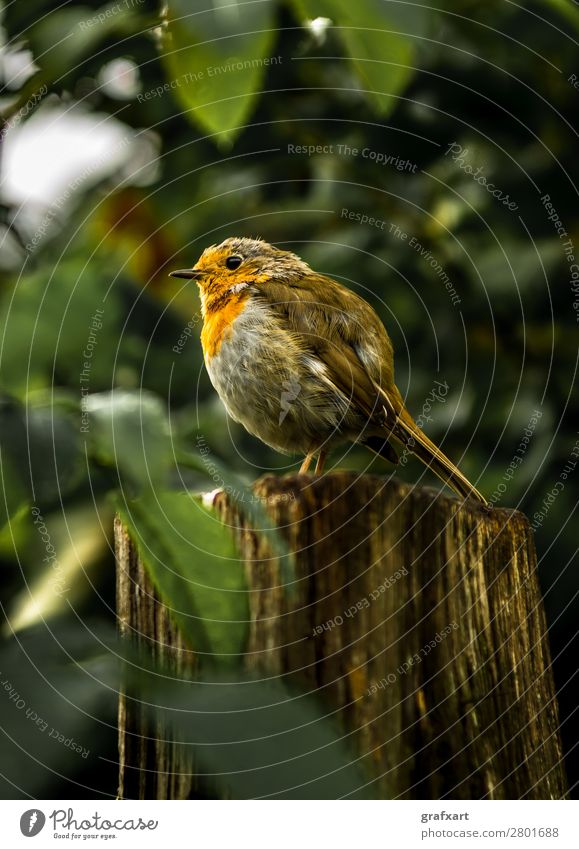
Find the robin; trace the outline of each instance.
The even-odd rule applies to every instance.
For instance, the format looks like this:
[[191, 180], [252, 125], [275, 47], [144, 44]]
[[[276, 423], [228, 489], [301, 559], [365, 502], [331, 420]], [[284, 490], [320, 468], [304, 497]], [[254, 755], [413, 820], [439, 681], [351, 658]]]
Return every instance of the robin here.
[[207, 372], [229, 415], [254, 435], [279, 452], [306, 456], [299, 472], [306, 473], [317, 454], [315, 473], [321, 474], [328, 451], [338, 443], [357, 442], [394, 463], [398, 462], [397, 448], [412, 452], [460, 495], [486, 503], [482, 495], [414, 422], [394, 382], [393, 345], [378, 315], [367, 302], [332, 279], [317, 273], [296, 254], [281, 250], [261, 240], [234, 237], [207, 248], [193, 268], [171, 272], [171, 276], [196, 280], [199, 287], [204, 321], [201, 338]]

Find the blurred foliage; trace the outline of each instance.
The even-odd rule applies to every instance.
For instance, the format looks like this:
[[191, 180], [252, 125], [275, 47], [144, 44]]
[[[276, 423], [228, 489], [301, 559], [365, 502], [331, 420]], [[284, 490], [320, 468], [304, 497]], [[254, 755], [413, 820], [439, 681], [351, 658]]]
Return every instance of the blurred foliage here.
[[[146, 496], [119, 504], [119, 513], [138, 544], [140, 555], [150, 572], [160, 595], [172, 601], [172, 613], [180, 629], [201, 659], [208, 654], [217, 662], [228, 663], [237, 661], [245, 646], [249, 610], [243, 570], [236, 557], [233, 540], [216, 521], [211, 512], [182, 493], [150, 493]], [[167, 519], [171, 520], [171, 533], [167, 532]]]
[[[0, 452], [3, 492], [0, 510], [0, 546], [8, 622], [23, 641], [47, 620], [83, 635], [90, 616], [92, 638], [78, 642], [91, 656], [114, 609], [114, 576], [110, 540], [111, 510], [121, 509], [153, 577], [185, 632], [215, 662], [233, 668], [244, 646], [246, 611], [243, 577], [229, 536], [195, 494], [224, 484], [239, 493], [263, 471], [284, 472], [289, 464], [226, 418], [203, 368], [199, 342], [199, 302], [192, 282], [168, 280], [168, 270], [192, 264], [205, 246], [233, 234], [256, 235], [288, 248], [366, 297], [380, 313], [394, 342], [398, 385], [417, 416], [437, 379], [450, 388], [424, 427], [488, 496], [504, 483], [497, 504], [538, 512], [570, 458], [578, 433], [571, 402], [577, 361], [577, 319], [563, 245], [540, 198], [547, 193], [575, 246], [579, 245], [575, 124], [579, 92], [566, 80], [577, 72], [578, 11], [561, 0], [517, 6], [505, 1], [454, 0], [438, 8], [372, 0], [295, 0], [192, 9], [182, 0], [111, 5], [33, 0], [4, 6], [5, 57], [30, 50], [35, 64], [16, 84], [5, 69], [0, 107], [5, 118], [5, 146], [34, 119], [38, 134], [59, 108], [64, 119], [80, 115], [119, 125], [130, 152], [124, 166], [78, 177], [71, 196], [40, 209], [5, 194], [1, 202], [4, 254], [0, 268]], [[578, 580], [573, 569], [575, 488], [571, 477], [536, 531], [566, 745], [569, 751], [578, 739], [572, 724]], [[16, 786], [33, 795], [75, 796], [107, 785], [94, 759], [88, 776], [79, 757], [61, 764], [62, 750], [38, 753], [51, 768], [12, 773]], [[69, 726], [89, 738], [105, 684], [87, 676], [86, 691], [64, 677], [58, 690], [75, 708]], [[509, 211], [447, 153], [452, 143], [462, 146], [465, 161], [517, 204]], [[535, 409], [542, 413], [520, 468], [504, 478]], [[392, 470], [357, 447], [337, 464], [385, 473]], [[71, 592], [50, 594], [55, 561], [45, 561], [49, 539]], [[419, 464], [412, 462], [396, 473], [408, 479], [432, 482]], [[460, 300], [454, 303], [427, 254], [445, 271]], [[11, 671], [21, 651], [13, 636], [6, 644]], [[317, 720], [319, 747], [336, 733]], [[15, 721], [12, 702], [1, 706], [2, 725]], [[385, 226], [364, 226], [347, 212], [364, 214]], [[115, 84], [106, 81], [118, 61], [126, 63]], [[314, 737], [287, 744], [305, 752]], [[253, 504], [251, 514], [264, 524], [263, 510]], [[152, 167], [145, 153], [151, 147], [159, 153]], [[25, 740], [23, 729], [13, 727], [13, 740]], [[226, 557], [218, 578], [212, 564]], [[204, 459], [198, 437], [211, 449]], [[54, 685], [36, 681], [44, 694]]]
[[208, 793], [218, 793], [226, 788], [227, 798], [333, 799], [371, 797], [371, 756], [359, 758], [329, 709], [313, 695], [305, 693], [283, 678], [260, 678], [238, 669], [214, 670], [192, 681], [185, 676], [177, 678], [165, 670], [162, 690], [157, 682], [162, 669], [141, 663], [137, 672], [131, 667], [125, 676], [126, 691], [143, 702], [149, 718], [157, 723], [156, 728], [170, 729], [172, 738], [194, 759], [195, 771]]

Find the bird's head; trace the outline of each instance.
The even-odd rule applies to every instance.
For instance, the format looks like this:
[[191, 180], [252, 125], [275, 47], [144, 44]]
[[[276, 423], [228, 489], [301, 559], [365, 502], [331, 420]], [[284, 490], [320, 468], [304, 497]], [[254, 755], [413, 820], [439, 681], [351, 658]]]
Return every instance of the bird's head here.
[[203, 300], [222, 298], [239, 294], [251, 286], [262, 285], [273, 279], [284, 281], [310, 272], [309, 266], [293, 253], [281, 250], [262, 240], [239, 237], [231, 237], [219, 244], [206, 248], [193, 268], [171, 272], [171, 276], [195, 280], [199, 286]]

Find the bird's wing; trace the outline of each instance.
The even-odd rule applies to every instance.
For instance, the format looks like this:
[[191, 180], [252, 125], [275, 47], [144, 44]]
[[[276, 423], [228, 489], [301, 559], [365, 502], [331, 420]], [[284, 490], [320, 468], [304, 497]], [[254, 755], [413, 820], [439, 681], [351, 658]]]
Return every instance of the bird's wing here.
[[307, 353], [321, 361], [328, 371], [332, 380], [344, 395], [371, 420], [384, 427], [384, 393], [387, 397], [394, 385], [392, 347], [385, 329], [373, 308], [358, 296], [331, 279], [318, 274], [312, 274], [291, 282], [271, 280], [259, 290], [259, 294], [297, 338]]
[[292, 281], [269, 281], [258, 291], [304, 347], [304, 351], [320, 360], [330, 373], [332, 381], [357, 409], [383, 433], [385, 441], [378, 444], [372, 434], [367, 446], [397, 463], [397, 454], [388, 440], [392, 437], [415, 454], [441, 478], [463, 496], [470, 496], [483, 503], [485, 499], [459, 470], [413, 421], [394, 382], [392, 345], [383, 324], [371, 306], [362, 299], [330, 278], [312, 273]]

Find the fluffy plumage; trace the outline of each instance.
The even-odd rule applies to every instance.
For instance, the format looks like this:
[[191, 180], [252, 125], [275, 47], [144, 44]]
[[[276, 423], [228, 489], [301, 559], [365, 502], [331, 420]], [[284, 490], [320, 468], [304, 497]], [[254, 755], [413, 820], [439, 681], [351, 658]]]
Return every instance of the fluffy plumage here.
[[195, 278], [200, 288], [204, 323], [201, 337], [207, 371], [230, 416], [267, 444], [284, 453], [302, 453], [306, 458], [301, 470], [306, 472], [314, 455], [319, 455], [316, 471], [321, 471], [327, 451], [337, 443], [358, 442], [397, 463], [396, 447], [405, 446], [459, 493], [485, 503], [485, 499], [413, 421], [395, 384], [392, 344], [382, 323], [370, 304], [329, 277], [318, 274], [294, 253], [279, 250], [264, 241], [234, 237], [206, 249], [193, 269], [173, 272], [174, 276]]

